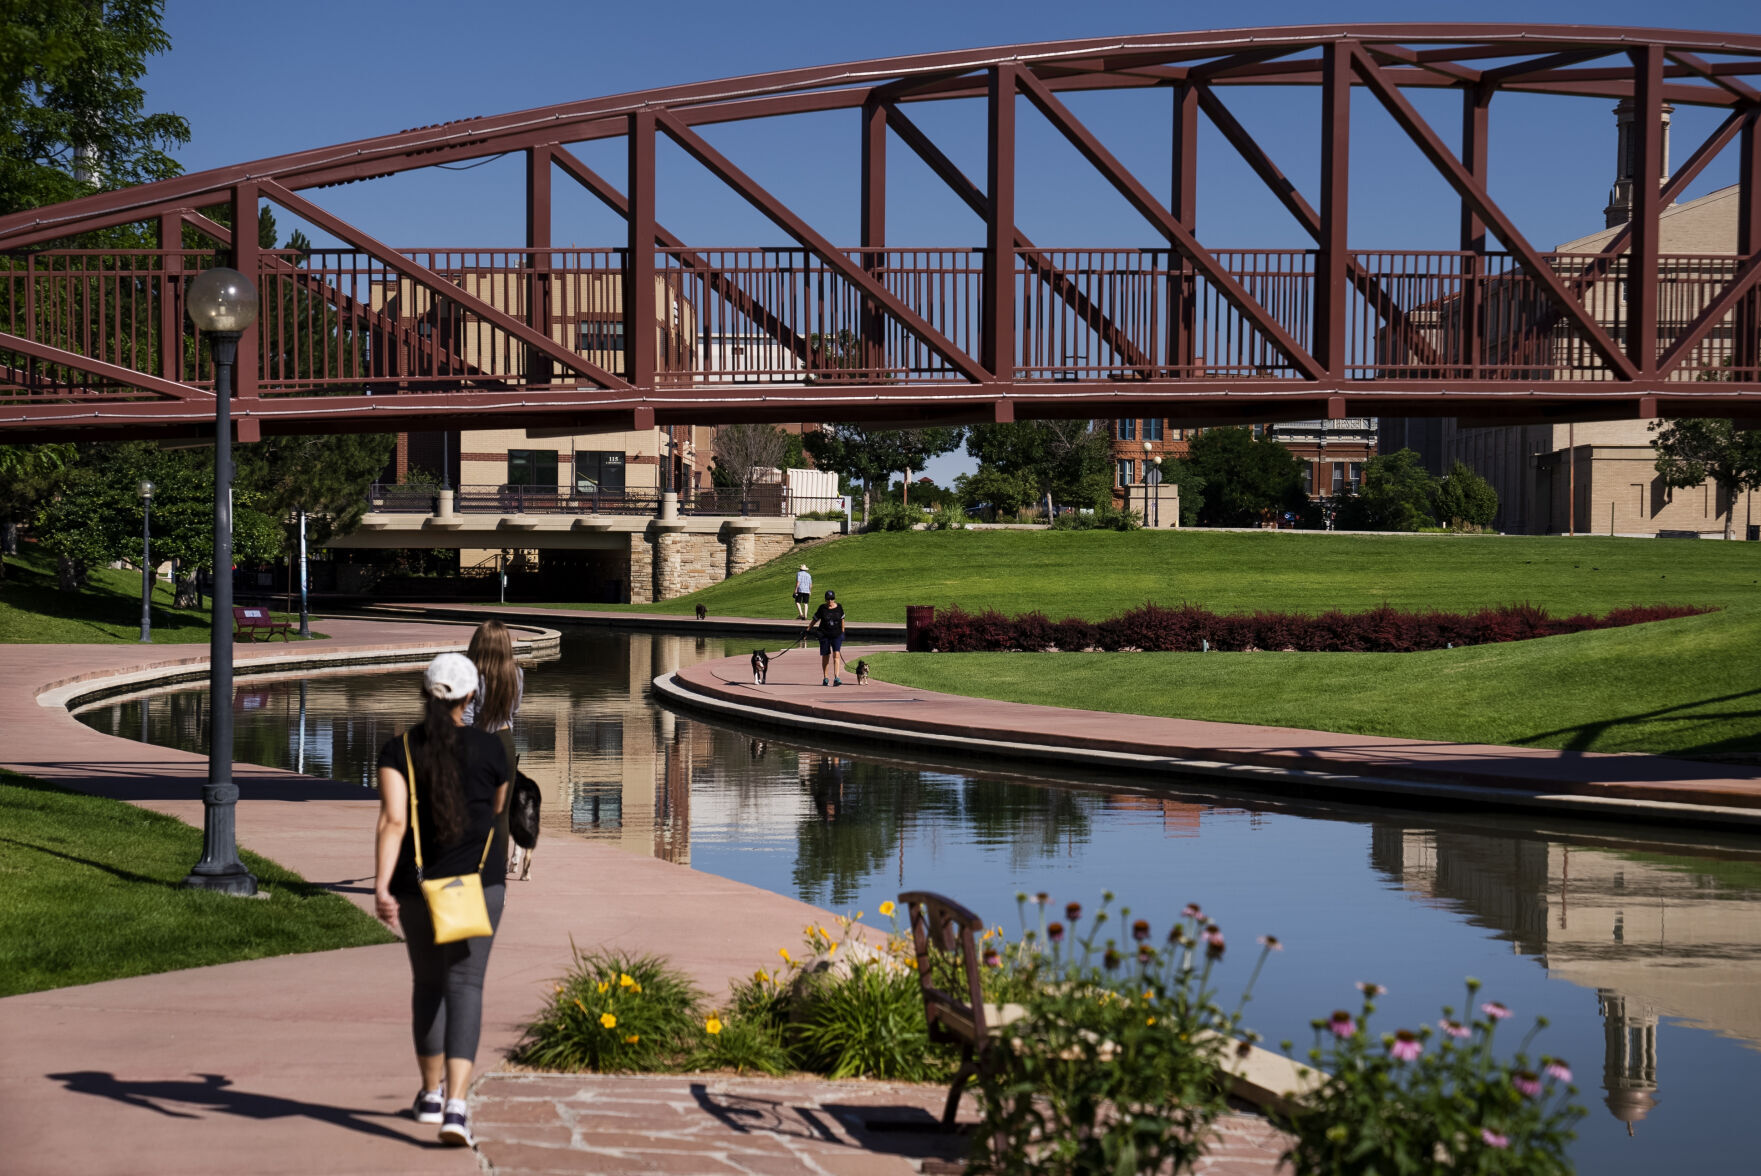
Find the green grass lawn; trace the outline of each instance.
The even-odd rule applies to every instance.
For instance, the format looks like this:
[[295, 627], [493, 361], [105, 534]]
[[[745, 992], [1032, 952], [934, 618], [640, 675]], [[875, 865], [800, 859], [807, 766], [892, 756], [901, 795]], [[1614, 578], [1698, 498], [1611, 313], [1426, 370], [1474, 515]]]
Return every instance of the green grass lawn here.
[[240, 854], [269, 897], [265, 902], [183, 889], [179, 883], [201, 855], [201, 831], [172, 818], [117, 801], [68, 792], [42, 782], [0, 771], [0, 996], [239, 960], [394, 941], [394, 937], [364, 912], [269, 861], [248, 852]]
[[[1190, 601], [1220, 612], [1265, 609], [1317, 612], [1332, 608], [1356, 611], [1385, 603], [1398, 607], [1462, 609], [1527, 601], [1561, 615], [1637, 603], [1667, 602], [1727, 606], [1761, 601], [1761, 544], [1637, 539], [1471, 536], [1370, 536], [1146, 530], [1134, 532], [915, 532], [864, 534], [792, 553], [721, 584], [660, 604], [622, 606], [635, 611], [689, 614], [701, 602], [713, 616], [793, 617], [792, 590], [795, 567], [804, 560], [813, 571], [816, 601], [826, 588], [835, 589], [853, 621], [903, 621], [907, 604], [959, 605], [973, 612], [991, 606], [1010, 613], [1037, 609], [1056, 619], [1075, 614], [1096, 621], [1148, 600], [1171, 606]], [[602, 610], [605, 604], [552, 605]]]
[[[0, 643], [68, 643], [101, 644], [138, 642], [140, 623], [140, 574], [138, 570], [101, 568], [91, 570], [86, 591], [67, 595], [57, 588], [54, 559], [26, 547], [19, 555], [6, 557], [6, 578], [0, 582]], [[206, 610], [175, 608], [171, 584], [156, 580], [151, 614], [153, 643], [176, 644], [207, 643], [211, 628]], [[276, 620], [290, 620], [288, 613], [272, 613]]]
[[[1462, 610], [1527, 601], [1558, 615], [1662, 602], [1716, 607], [1708, 616], [1512, 644], [1417, 654], [1026, 654], [888, 655], [874, 660], [876, 673], [890, 681], [986, 697], [1105, 710], [1375, 734], [1599, 750], [1713, 756], [1761, 754], [1761, 544], [1614, 538], [1392, 536], [1140, 531], [883, 533], [842, 540], [807, 551], [817, 591], [834, 587], [854, 620], [902, 621], [907, 604], [926, 604], [1101, 619], [1143, 602], [1200, 604], [1216, 611], [1366, 609], [1377, 605]], [[700, 601], [714, 614], [788, 618], [795, 557], [790, 556], [698, 593], [640, 610], [688, 613]]]

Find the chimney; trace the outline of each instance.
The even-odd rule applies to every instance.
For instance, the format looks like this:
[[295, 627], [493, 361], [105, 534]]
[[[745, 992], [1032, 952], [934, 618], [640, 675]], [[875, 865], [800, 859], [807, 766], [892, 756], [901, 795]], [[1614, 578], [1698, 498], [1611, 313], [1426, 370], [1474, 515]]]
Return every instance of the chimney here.
[[[1622, 99], [1614, 109], [1617, 121], [1617, 178], [1611, 190], [1609, 202], [1605, 210], [1605, 228], [1616, 228], [1631, 219], [1633, 186], [1636, 168], [1635, 152], [1637, 145], [1632, 132], [1635, 105], [1631, 99]], [[1661, 187], [1670, 174], [1669, 153], [1669, 130], [1674, 107], [1666, 102], [1662, 107], [1662, 134], [1661, 171], [1656, 180]]]

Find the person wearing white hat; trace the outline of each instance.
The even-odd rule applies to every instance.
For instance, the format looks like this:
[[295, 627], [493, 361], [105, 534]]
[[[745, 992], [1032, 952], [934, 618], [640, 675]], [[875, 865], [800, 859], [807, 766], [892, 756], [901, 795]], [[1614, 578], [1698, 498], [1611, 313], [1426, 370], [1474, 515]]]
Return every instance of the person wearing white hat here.
[[[413, 978], [412, 1029], [422, 1085], [411, 1112], [418, 1123], [440, 1124], [440, 1140], [451, 1145], [473, 1146], [466, 1103], [481, 1028], [483, 979], [494, 934], [436, 945], [432, 920], [418, 883], [414, 838], [421, 837], [423, 875], [438, 878], [479, 872], [492, 930], [499, 923], [505, 896], [505, 858], [484, 853], [506, 799], [509, 770], [502, 742], [496, 735], [464, 723], [464, 709], [478, 689], [478, 670], [468, 657], [446, 652], [430, 661], [423, 678], [424, 720], [383, 745], [377, 765], [381, 805], [376, 837], [375, 906], [378, 918], [404, 935]], [[416, 801], [414, 822], [410, 803], [412, 790]]]
[[799, 566], [795, 581], [793, 598], [797, 609], [798, 619], [806, 621], [808, 617], [808, 606], [811, 600], [812, 578], [807, 565], [803, 564]]

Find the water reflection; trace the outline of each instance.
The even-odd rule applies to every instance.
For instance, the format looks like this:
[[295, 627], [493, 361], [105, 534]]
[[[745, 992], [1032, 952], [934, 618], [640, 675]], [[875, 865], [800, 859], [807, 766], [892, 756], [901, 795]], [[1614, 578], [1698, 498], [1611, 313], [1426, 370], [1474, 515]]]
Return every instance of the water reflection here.
[[1659, 1102], [1658, 1029], [1660, 1017], [1671, 1017], [1761, 1047], [1761, 866], [1752, 860], [1711, 860], [1643, 850], [1574, 846], [1569, 842], [1499, 838], [1378, 824], [1372, 834], [1372, 864], [1423, 899], [1443, 900], [1511, 941], [1519, 952], [1536, 957], [1549, 975], [1594, 992], [1604, 1028], [1603, 1089], [1608, 1110], [1631, 1130]]
[[[1583, 1172], [1649, 1171], [1692, 1154], [1702, 1170], [1745, 1170], [1761, 1133], [1747, 1116], [1717, 1110], [1761, 1077], [1761, 841], [1573, 823], [1538, 831], [1527, 817], [1393, 812], [1272, 797], [1221, 796], [1203, 782], [1112, 778], [1046, 780], [996, 772], [991, 764], [911, 763], [807, 746], [682, 718], [653, 704], [649, 683], [657, 673], [724, 654], [720, 639], [658, 634], [568, 636], [559, 659], [530, 667], [516, 738], [523, 769], [540, 785], [549, 835], [576, 835], [767, 888], [836, 910], [870, 910], [905, 887], [943, 890], [1011, 927], [1018, 890], [1089, 902], [1115, 888], [1141, 916], [1165, 926], [1188, 899], [1224, 913], [1236, 944], [1276, 931], [1289, 949], [1263, 979], [1250, 1015], [1269, 1040], [1307, 1040], [1309, 1019], [1349, 996], [1353, 980], [1388, 982], [1387, 1028], [1430, 1021], [1467, 973], [1526, 1016], [1543, 1012], [1554, 1021], [1540, 1048], [1576, 1060], [1580, 1084], [1592, 1092], [1600, 1056], [1603, 1112], [1585, 1126], [1572, 1154]], [[371, 786], [376, 748], [418, 715], [415, 673], [246, 680], [234, 700], [239, 758]], [[179, 690], [91, 707], [81, 719], [114, 733], [200, 751], [206, 714], [201, 690]]]

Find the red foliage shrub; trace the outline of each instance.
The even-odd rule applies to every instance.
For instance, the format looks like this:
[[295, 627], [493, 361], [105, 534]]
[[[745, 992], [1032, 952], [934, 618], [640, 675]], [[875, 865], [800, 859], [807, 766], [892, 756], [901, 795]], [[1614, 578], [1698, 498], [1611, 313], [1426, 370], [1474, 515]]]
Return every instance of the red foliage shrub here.
[[1096, 624], [1072, 617], [1055, 623], [1036, 611], [1010, 618], [991, 609], [975, 616], [954, 606], [939, 612], [928, 634], [931, 648], [949, 652], [1012, 650], [1089, 650], [1198, 651], [1206, 646], [1218, 651], [1403, 652], [1522, 640], [1703, 614], [1711, 609], [1678, 605], [1633, 606], [1614, 610], [1599, 618], [1585, 613], [1558, 619], [1527, 603], [1482, 609], [1472, 614], [1400, 611], [1385, 605], [1352, 615], [1334, 610], [1315, 616], [1267, 612], [1221, 615], [1188, 604], [1173, 608], [1148, 603]]
[[1080, 618], [1070, 617], [1051, 625], [1051, 639], [1059, 650], [1065, 652], [1082, 652], [1096, 646], [1098, 642], [1097, 627], [1092, 623]]

